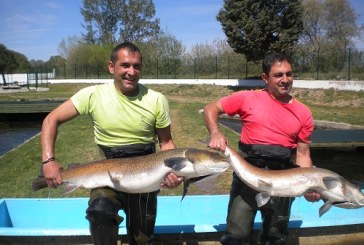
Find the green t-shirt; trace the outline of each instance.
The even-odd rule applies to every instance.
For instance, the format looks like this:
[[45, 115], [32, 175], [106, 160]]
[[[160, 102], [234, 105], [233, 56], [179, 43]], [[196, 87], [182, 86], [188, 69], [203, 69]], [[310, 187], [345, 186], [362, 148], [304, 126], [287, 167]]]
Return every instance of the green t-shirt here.
[[88, 87], [81, 90], [71, 97], [71, 101], [79, 113], [89, 115], [93, 122], [95, 138], [96, 143], [107, 146], [117, 146], [133, 144], [146, 144], [156, 142], [156, 128], [165, 128], [171, 124], [168, 102], [164, 95], [139, 84], [139, 94], [134, 97], [127, 97], [117, 91], [113, 83], [107, 83]]

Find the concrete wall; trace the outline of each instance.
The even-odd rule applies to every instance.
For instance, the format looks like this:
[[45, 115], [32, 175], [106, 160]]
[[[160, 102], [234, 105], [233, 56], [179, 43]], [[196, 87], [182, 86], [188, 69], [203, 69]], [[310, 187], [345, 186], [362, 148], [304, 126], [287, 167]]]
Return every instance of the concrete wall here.
[[[227, 86], [232, 86], [253, 87], [264, 86], [264, 82], [261, 80], [232, 79], [231, 79], [141, 79], [139, 83], [146, 84], [205, 84]], [[364, 81], [345, 81], [323, 80], [294, 80], [294, 87], [297, 88], [320, 89], [336, 89], [341, 90], [360, 91], [364, 91]], [[113, 79], [48, 79], [48, 83], [102, 83], [111, 82]], [[6, 77], [7, 82], [10, 83], [16, 81], [22, 83], [27, 81], [27, 74], [7, 74]], [[53, 74], [49, 74], [49, 78], [51, 78]]]
[[[26, 84], [28, 80], [28, 79], [34, 81], [36, 76], [34, 73], [28, 73], [30, 74], [25, 73], [22, 73], [18, 74], [5, 74], [5, 78], [7, 83], [12, 83], [17, 82], [21, 84]], [[45, 79], [51, 79], [55, 77], [55, 71], [54, 69], [52, 73], [37, 73], [38, 79], [43, 81], [43, 83]], [[2, 78], [1, 81], [2, 83]]]
[[[205, 84], [227, 86], [237, 86], [250, 87], [265, 86], [264, 82], [261, 80], [230, 79], [141, 79], [139, 83], [146, 84]], [[294, 80], [294, 87], [297, 88], [322, 89], [336, 89], [341, 90], [360, 91], [364, 91], [364, 81], [341, 81], [319, 80]], [[111, 82], [113, 79], [53, 79], [48, 81], [51, 83], [100, 83]]]

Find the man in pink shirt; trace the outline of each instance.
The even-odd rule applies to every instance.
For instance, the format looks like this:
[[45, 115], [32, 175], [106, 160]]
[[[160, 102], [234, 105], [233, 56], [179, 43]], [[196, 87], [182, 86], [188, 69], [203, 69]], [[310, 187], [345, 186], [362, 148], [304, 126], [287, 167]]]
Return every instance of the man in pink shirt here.
[[[314, 128], [312, 114], [308, 107], [293, 98], [290, 94], [293, 82], [292, 62], [289, 57], [283, 54], [276, 53], [268, 56], [262, 61], [262, 79], [266, 84], [266, 88], [262, 90], [246, 91], [239, 91], [207, 105], [204, 111], [205, 123], [210, 133], [211, 139], [208, 147], [223, 151], [228, 143], [226, 138], [220, 131], [218, 121], [218, 114], [225, 113], [231, 116], [239, 115], [243, 125], [239, 144], [239, 148], [246, 159], [252, 164], [260, 168], [277, 169], [284, 169], [298, 167], [313, 167], [310, 152], [311, 135]], [[284, 244], [288, 234], [288, 225], [292, 198], [272, 197], [268, 203], [259, 209], [254, 198], [257, 192], [246, 185], [234, 173], [229, 202], [226, 233], [221, 240], [222, 244], [247, 244], [251, 243], [253, 224], [257, 210], [261, 211], [262, 215], [261, 244]], [[305, 194], [307, 201], [317, 201], [321, 198], [317, 192]]]

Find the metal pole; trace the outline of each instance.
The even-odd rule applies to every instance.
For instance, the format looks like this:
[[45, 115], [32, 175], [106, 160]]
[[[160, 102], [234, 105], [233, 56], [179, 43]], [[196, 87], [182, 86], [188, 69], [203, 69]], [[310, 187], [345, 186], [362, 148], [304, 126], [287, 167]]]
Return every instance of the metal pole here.
[[159, 76], [159, 67], [158, 69], [159, 64], [159, 60], [157, 58], [157, 67], [156, 65], [157, 72], [156, 70], [157, 74], [156, 72], [157, 78], [158, 80]]
[[176, 80], [177, 76], [177, 59], [174, 59], [174, 77]]
[[248, 76], [248, 62], [246, 59], [246, 73], [245, 77], [247, 80]]
[[216, 55], [215, 62], [215, 79], [217, 79], [218, 66], [217, 61], [218, 63], [218, 58]]
[[228, 56], [228, 79], [230, 79], [230, 56]]
[[348, 81], [352, 80], [351, 79], [351, 49], [349, 46], [348, 52], [349, 50], [348, 55]]
[[65, 80], [66, 78], [66, 63], [64, 63], [64, 76], [63, 76]]
[[316, 75], [316, 80], [318, 80], [319, 72], [320, 58], [320, 49], [318, 49], [317, 54], [317, 60]]
[[76, 79], [77, 65], [78, 64], [74, 64], [74, 79]]

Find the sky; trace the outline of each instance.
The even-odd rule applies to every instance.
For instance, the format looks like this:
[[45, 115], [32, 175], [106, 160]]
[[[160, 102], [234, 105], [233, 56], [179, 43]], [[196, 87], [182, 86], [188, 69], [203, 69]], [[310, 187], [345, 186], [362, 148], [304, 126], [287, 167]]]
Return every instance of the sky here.
[[[83, 20], [80, 10], [83, 0], [0, 0], [0, 43], [4, 45], [9, 49], [23, 54], [29, 59], [48, 61], [51, 56], [59, 55], [58, 48], [61, 41], [69, 37], [76, 36], [80, 37], [85, 31], [82, 26]], [[223, 0], [154, 0], [156, 11], [156, 17], [160, 19], [160, 27], [165, 31], [175, 36], [188, 49], [196, 44], [207, 43], [211, 43], [216, 39], [225, 39], [220, 22], [216, 21], [216, 15], [223, 5]], [[356, 12], [360, 15], [358, 23], [364, 23], [364, 0], [349, 0]], [[357, 48], [364, 48], [364, 40], [357, 42]]]

